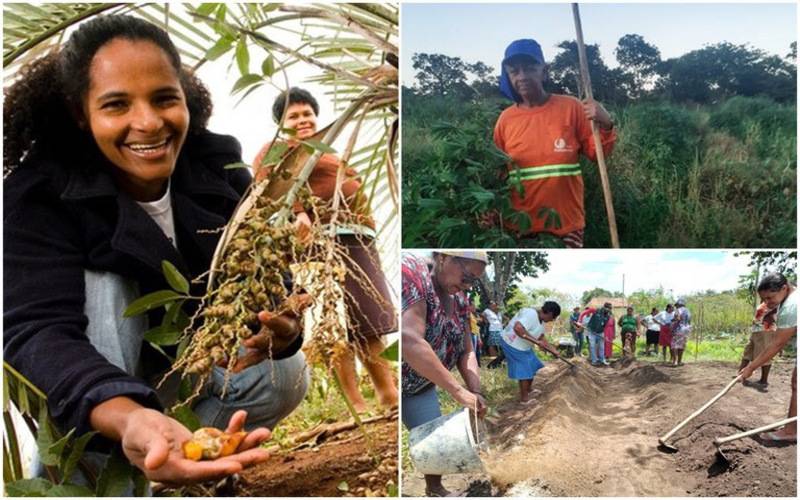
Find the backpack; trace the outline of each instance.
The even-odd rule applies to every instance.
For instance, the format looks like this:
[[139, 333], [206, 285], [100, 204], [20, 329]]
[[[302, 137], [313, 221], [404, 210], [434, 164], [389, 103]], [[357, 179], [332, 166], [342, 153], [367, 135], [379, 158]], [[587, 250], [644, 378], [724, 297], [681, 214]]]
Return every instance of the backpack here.
[[605, 308], [601, 308], [596, 311], [592, 316], [589, 321], [587, 325], [587, 329], [594, 333], [600, 333], [604, 331], [609, 316], [609, 312]]

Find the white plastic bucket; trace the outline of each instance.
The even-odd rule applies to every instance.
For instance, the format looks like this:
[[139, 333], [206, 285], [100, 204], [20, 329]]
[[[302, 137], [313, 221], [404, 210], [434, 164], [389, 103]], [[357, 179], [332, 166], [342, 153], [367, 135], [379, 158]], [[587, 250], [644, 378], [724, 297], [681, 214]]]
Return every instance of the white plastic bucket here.
[[417, 471], [423, 474], [438, 475], [457, 473], [479, 472], [483, 470], [483, 465], [478, 454], [478, 444], [470, 422], [470, 410], [466, 409], [436, 418], [409, 431], [409, 455]]

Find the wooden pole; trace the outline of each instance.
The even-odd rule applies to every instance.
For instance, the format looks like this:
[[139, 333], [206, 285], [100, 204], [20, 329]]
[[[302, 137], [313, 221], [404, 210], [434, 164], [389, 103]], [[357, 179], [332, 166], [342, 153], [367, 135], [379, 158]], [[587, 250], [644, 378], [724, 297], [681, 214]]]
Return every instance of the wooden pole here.
[[[597, 123], [592, 119], [591, 124], [603, 192], [609, 227], [611, 242], [613, 248], [619, 248], [618, 234], [612, 197], [602, 145]], [[593, 101], [589, 71], [583, 37], [578, 4], [573, 2], [572, 8], [577, 37], [577, 40], [581, 77], [583, 84], [585, 96], [589, 101]]]

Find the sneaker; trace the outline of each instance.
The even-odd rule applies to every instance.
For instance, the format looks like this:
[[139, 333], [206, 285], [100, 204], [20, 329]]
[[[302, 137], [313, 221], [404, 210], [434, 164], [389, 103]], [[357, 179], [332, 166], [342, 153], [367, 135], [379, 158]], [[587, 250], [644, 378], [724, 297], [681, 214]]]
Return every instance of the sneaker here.
[[605, 359], [602, 363], [603, 365], [608, 366], [611, 364], [606, 360]]

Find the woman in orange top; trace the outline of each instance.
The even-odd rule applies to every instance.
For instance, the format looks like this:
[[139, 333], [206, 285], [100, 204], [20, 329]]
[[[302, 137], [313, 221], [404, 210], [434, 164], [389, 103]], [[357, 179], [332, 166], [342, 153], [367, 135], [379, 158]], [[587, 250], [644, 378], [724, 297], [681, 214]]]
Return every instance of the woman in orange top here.
[[[351, 324], [356, 331], [349, 332], [350, 340], [355, 343], [355, 350], [370, 375], [380, 404], [386, 407], [397, 407], [398, 396], [396, 384], [389, 364], [379, 356], [384, 347], [381, 337], [397, 330], [397, 318], [374, 241], [374, 223], [368, 201], [360, 190], [361, 182], [354, 169], [346, 167], [341, 189], [347, 212], [344, 223], [337, 228], [337, 240], [347, 248], [349, 260], [359, 266], [375, 290], [365, 289], [353, 276], [363, 276], [359, 271], [348, 271], [345, 282], [345, 301]], [[284, 140], [291, 146], [315, 136], [317, 129], [318, 102], [310, 93], [293, 86], [275, 100], [272, 111], [274, 121], [288, 132]], [[308, 185], [313, 195], [330, 202], [334, 197], [340, 160], [334, 154], [322, 154], [308, 179]], [[334, 359], [334, 367], [348, 399], [359, 413], [367, 411], [367, 405], [358, 388], [354, 359], [350, 350]], [[299, 201], [294, 204], [295, 223], [300, 235], [311, 225], [311, 215]], [[269, 172], [270, 165], [261, 164], [271, 145], [267, 142], [252, 162], [257, 180], [263, 179]], [[374, 291], [381, 297], [376, 301]]]
[[511, 199], [513, 209], [527, 213], [531, 220], [531, 234], [520, 236], [531, 237], [540, 232], [548, 232], [560, 237], [567, 247], [578, 248], [583, 247], [583, 234], [585, 225], [584, 190], [579, 161], [580, 152], [595, 162], [596, 154], [589, 120], [595, 120], [599, 125], [604, 154], [610, 155], [616, 136], [610, 114], [596, 101], [581, 102], [573, 97], [546, 93], [543, 86], [547, 76], [547, 69], [540, 45], [534, 40], [524, 39], [512, 42], [505, 51], [500, 80], [500, 90], [515, 103], [500, 114], [494, 130], [494, 140], [498, 148], [508, 154], [519, 169], [509, 169], [510, 176], [518, 176], [525, 190], [522, 195], [513, 189]]

